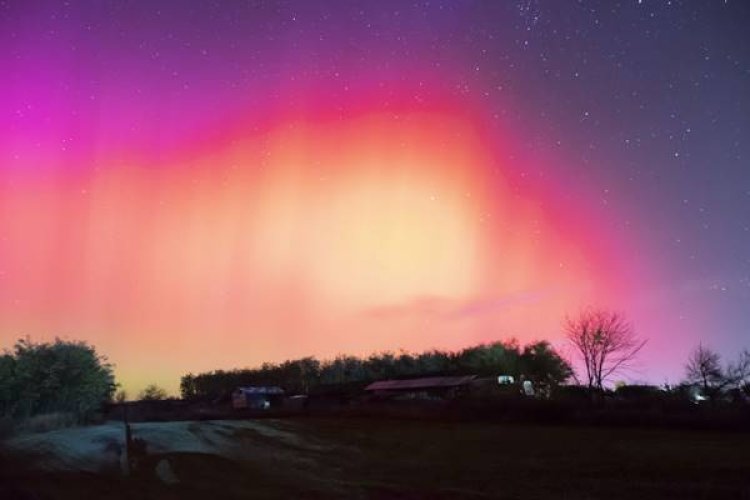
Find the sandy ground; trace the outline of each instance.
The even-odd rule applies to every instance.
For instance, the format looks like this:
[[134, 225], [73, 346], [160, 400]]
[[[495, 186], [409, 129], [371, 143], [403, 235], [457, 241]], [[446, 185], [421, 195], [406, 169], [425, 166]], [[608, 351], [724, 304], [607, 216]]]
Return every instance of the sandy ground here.
[[[142, 423], [131, 424], [132, 436], [146, 441], [148, 454], [191, 453], [203, 453], [229, 458], [249, 459], [261, 449], [266, 449], [269, 441], [274, 442], [274, 454], [278, 457], [283, 447], [316, 452], [324, 451], [330, 446], [304, 439], [298, 434], [284, 430], [281, 422], [273, 420], [221, 421]], [[113, 422], [102, 425], [58, 430], [48, 432], [15, 436], [4, 443], [9, 450], [34, 456], [34, 466], [46, 471], [80, 471], [97, 472], [123, 470], [125, 442], [124, 424]], [[248, 443], [248, 438], [254, 442]]]

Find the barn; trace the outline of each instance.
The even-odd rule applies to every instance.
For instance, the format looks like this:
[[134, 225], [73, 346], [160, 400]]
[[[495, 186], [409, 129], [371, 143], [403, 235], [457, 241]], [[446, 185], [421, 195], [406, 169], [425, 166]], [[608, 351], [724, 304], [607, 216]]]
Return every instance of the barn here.
[[477, 378], [476, 374], [465, 376], [449, 376], [414, 378], [410, 379], [376, 381], [365, 387], [365, 391], [371, 395], [379, 397], [389, 397], [399, 399], [450, 399], [468, 391]]

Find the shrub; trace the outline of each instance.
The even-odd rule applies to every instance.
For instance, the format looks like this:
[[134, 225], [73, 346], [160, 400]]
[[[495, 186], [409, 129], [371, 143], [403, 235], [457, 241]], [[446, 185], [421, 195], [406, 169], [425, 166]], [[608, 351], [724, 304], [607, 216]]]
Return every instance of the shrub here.
[[168, 396], [167, 391], [155, 384], [150, 384], [140, 393], [138, 399], [150, 401], [167, 399]]
[[34, 343], [28, 339], [17, 341], [12, 351], [0, 356], [0, 414], [23, 419], [38, 415], [60, 413], [71, 413], [78, 419], [85, 418], [100, 408], [102, 404], [110, 400], [115, 388], [112, 366], [89, 345], [83, 342], [74, 342], [57, 339], [50, 343]]
[[642, 400], [646, 399], [650, 400], [659, 399], [663, 394], [661, 389], [655, 386], [649, 385], [621, 385], [615, 391], [615, 395], [621, 398], [632, 400]]
[[590, 401], [592, 392], [586, 386], [576, 385], [567, 385], [565, 386], [561, 386], [557, 388], [554, 394], [556, 399], [574, 402], [583, 402]]

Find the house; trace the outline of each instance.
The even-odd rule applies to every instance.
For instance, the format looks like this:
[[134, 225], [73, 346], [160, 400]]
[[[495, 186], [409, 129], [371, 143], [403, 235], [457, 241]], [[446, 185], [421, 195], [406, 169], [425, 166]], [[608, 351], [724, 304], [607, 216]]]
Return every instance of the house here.
[[236, 409], [262, 409], [264, 410], [281, 405], [283, 401], [284, 390], [277, 386], [246, 386], [238, 387], [232, 394], [232, 407]]
[[380, 397], [392, 397], [398, 399], [447, 399], [455, 397], [469, 390], [477, 377], [473, 375], [466, 376], [449, 376], [431, 377], [397, 380], [386, 380], [374, 382], [365, 387], [365, 391], [369, 394]]

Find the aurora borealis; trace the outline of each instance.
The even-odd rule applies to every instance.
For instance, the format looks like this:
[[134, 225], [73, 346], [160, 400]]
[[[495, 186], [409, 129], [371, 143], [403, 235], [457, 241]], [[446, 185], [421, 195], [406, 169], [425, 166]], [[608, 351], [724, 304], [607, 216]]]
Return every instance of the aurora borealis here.
[[135, 392], [152, 381], [174, 390], [183, 373], [245, 366], [307, 355], [364, 354], [379, 350], [447, 348], [504, 338], [561, 340], [562, 317], [592, 303], [623, 311], [649, 341], [634, 380], [678, 381], [687, 352], [702, 339], [727, 355], [750, 344], [750, 177], [747, 168], [750, 115], [750, 9], [741, 1], [632, 1], [614, 2], [365, 1], [227, 2], [0, 2], [0, 117], [0, 346], [7, 347], [19, 336], [83, 338], [109, 356], [125, 389]]

